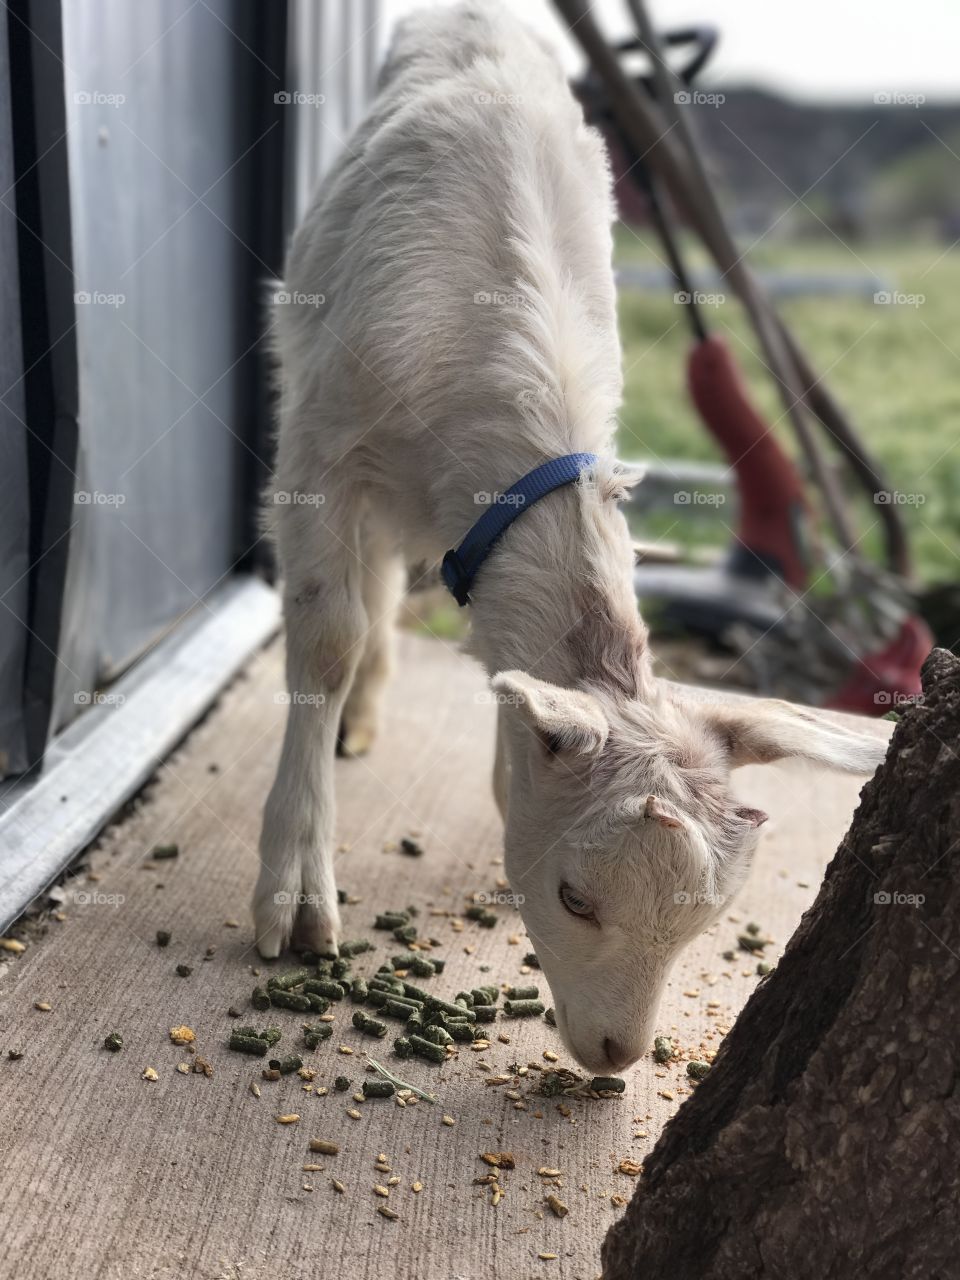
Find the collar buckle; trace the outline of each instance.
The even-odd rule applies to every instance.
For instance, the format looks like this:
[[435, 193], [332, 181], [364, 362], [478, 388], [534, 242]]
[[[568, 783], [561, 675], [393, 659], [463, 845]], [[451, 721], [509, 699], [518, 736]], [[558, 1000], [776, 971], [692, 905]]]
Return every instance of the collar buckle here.
[[456, 550], [451, 548], [444, 556], [441, 566], [441, 577], [460, 607], [465, 607], [470, 603], [469, 592], [470, 578]]

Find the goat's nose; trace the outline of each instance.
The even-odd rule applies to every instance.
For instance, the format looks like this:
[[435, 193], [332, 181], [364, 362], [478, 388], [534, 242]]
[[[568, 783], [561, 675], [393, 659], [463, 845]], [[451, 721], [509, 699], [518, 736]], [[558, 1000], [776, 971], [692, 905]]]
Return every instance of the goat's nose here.
[[606, 1037], [603, 1042], [603, 1050], [611, 1069], [618, 1070], [630, 1064], [633, 1059], [629, 1052], [624, 1049], [618, 1042]]

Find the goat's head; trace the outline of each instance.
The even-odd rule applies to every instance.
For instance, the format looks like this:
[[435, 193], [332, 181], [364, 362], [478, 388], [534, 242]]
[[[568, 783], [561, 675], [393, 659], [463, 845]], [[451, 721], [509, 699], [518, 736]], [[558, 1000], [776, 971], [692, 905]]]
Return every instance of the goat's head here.
[[660, 998], [670, 967], [682, 948], [716, 920], [746, 878], [765, 813], [741, 805], [729, 794], [729, 772], [736, 766], [793, 756], [851, 772], [871, 773], [885, 754], [885, 743], [781, 702], [758, 701], [716, 704], [662, 681], [652, 681], [643, 700], [615, 699], [600, 690], [564, 689], [520, 672], [505, 672], [493, 680], [509, 733], [510, 777], [505, 844], [507, 873], [555, 1000], [557, 1025], [568, 1048], [585, 1067], [598, 1072], [623, 1069], [649, 1048]]

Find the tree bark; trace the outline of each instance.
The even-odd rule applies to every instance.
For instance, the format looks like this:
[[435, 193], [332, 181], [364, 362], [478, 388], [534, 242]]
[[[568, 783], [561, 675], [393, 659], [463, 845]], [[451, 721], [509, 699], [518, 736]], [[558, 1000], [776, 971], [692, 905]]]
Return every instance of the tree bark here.
[[761, 982], [726, 1038], [710, 1073], [666, 1128], [649, 1158], [630, 1206], [603, 1243], [604, 1279], [747, 1280], [761, 1276], [789, 1280], [950, 1280], [960, 1276], [960, 1046], [960, 659], [935, 649], [923, 667], [923, 700], [908, 710], [896, 728], [886, 760], [864, 789], [857, 813], [826, 873], [817, 901], [805, 915], [774, 972]]

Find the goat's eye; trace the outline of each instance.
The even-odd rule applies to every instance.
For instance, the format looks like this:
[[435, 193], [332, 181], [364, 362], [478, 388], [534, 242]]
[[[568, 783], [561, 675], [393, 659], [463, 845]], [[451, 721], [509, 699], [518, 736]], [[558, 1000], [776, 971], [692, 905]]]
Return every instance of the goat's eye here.
[[582, 918], [593, 918], [594, 912], [592, 905], [564, 883], [560, 887], [560, 898], [565, 908], [572, 914]]

